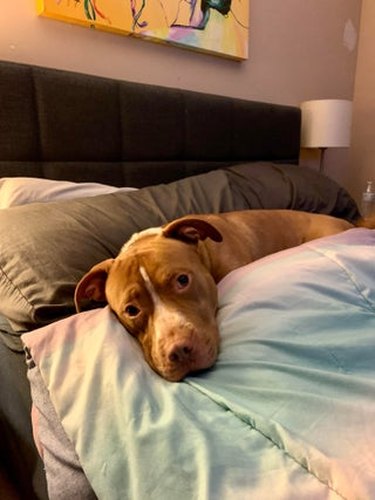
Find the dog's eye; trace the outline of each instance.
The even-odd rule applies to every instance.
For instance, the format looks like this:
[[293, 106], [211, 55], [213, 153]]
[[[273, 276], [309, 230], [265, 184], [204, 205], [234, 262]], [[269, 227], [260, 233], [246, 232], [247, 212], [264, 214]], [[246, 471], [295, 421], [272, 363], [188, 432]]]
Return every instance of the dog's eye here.
[[140, 313], [140, 309], [137, 307], [131, 304], [128, 304], [125, 308], [125, 313], [130, 317], [135, 317]]
[[184, 288], [187, 287], [190, 281], [189, 276], [186, 274], [179, 274], [176, 279], [178, 287], [180, 288]]

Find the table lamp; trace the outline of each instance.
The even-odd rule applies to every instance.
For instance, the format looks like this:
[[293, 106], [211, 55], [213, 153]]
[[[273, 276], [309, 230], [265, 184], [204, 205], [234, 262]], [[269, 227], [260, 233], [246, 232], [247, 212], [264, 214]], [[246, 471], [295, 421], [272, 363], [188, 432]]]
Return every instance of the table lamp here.
[[327, 148], [342, 148], [350, 146], [352, 107], [352, 102], [348, 100], [338, 99], [323, 99], [321, 100], [312, 100], [306, 101], [301, 104], [302, 119], [301, 138], [301, 147], [306, 148], [319, 148], [321, 152], [320, 157], [320, 172], [324, 171], [324, 153]]

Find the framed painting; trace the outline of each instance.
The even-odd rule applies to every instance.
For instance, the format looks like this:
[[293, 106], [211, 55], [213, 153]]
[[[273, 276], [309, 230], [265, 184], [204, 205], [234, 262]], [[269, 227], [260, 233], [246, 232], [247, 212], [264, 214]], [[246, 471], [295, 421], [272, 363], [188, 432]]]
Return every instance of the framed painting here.
[[239, 60], [247, 59], [248, 55], [249, 9], [249, 0], [37, 0], [37, 10], [40, 15], [103, 30], [140, 37], [154, 41], [166, 43]]

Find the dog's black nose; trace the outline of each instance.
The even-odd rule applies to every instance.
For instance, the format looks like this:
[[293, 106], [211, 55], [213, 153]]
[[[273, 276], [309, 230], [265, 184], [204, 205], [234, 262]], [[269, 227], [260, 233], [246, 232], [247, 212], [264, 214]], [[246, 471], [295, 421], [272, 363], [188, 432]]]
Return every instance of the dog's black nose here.
[[174, 344], [168, 354], [168, 358], [171, 362], [175, 363], [179, 363], [190, 360], [193, 351], [193, 347], [190, 341], [183, 341]]

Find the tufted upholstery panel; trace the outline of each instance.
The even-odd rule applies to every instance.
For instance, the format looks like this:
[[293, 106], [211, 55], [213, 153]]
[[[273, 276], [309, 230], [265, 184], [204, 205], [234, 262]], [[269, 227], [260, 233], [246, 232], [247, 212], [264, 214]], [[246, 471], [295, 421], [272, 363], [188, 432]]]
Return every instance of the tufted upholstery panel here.
[[298, 161], [300, 130], [300, 113], [298, 108], [243, 100], [188, 91], [103, 78], [64, 71], [0, 61], [0, 176], [27, 175], [73, 180], [110, 182], [116, 185], [130, 184], [139, 186], [158, 182], [163, 171], [163, 179], [172, 180], [227, 165], [256, 160], [290, 163]]

